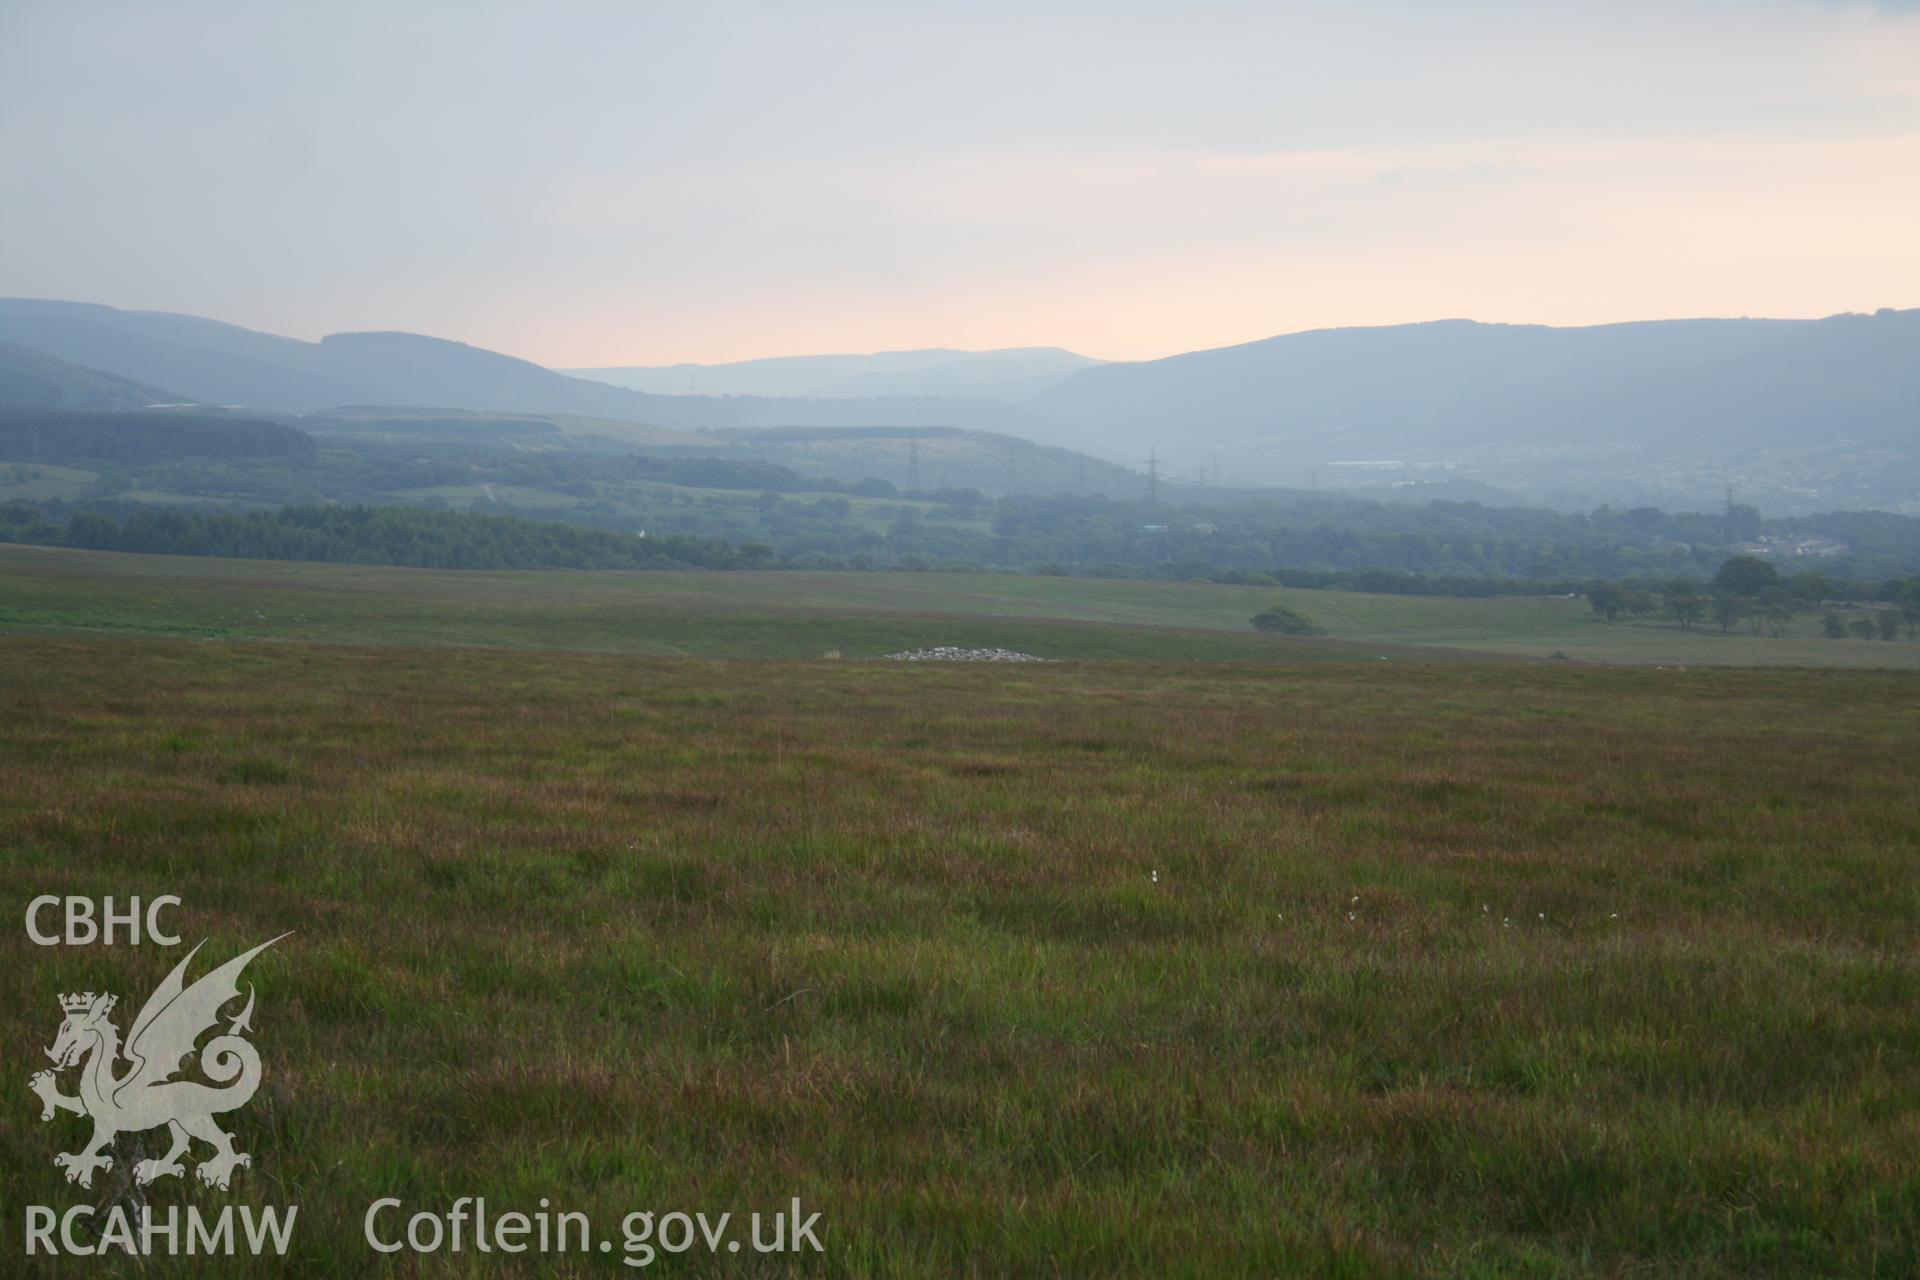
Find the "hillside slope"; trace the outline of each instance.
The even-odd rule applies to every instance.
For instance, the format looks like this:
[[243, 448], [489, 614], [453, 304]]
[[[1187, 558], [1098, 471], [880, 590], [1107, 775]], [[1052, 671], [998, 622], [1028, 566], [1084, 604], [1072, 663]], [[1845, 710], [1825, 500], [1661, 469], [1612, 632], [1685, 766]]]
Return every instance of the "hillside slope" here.
[[0, 339], [45, 351], [65, 361], [179, 389], [185, 399], [305, 414], [343, 405], [442, 407], [513, 413], [563, 413], [683, 428], [788, 426], [933, 425], [1009, 430], [1021, 425], [1017, 411], [993, 402], [900, 397], [853, 401], [655, 396], [560, 374], [530, 362], [454, 341], [406, 333], [380, 332], [335, 334], [313, 343], [173, 313], [125, 311], [93, 304], [25, 299], [0, 299]]
[[1131, 460], [1147, 447], [1225, 450], [1257, 479], [1301, 480], [1303, 467], [1352, 460], [1451, 460], [1486, 451], [1650, 450], [1661, 455], [1733, 456], [1743, 450], [1808, 448], [1841, 442], [1908, 449], [1920, 432], [1920, 309], [1816, 320], [1695, 320], [1646, 322], [1566, 329], [1453, 320], [1393, 327], [1312, 331], [1142, 363], [1104, 365], [1075, 373], [1031, 403], [1048, 442], [1092, 448]]
[[142, 409], [153, 404], [179, 402], [182, 396], [105, 372], [75, 365], [40, 350], [0, 342], [0, 407], [120, 412]]

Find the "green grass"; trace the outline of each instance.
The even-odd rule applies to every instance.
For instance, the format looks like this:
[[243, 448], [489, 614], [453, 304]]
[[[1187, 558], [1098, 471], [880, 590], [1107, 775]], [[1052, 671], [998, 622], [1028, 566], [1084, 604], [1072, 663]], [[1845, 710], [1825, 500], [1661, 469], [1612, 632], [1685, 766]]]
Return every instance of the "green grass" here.
[[77, 500], [97, 476], [96, 472], [47, 464], [27, 464], [20, 468], [25, 474], [17, 478], [15, 464], [0, 464], [0, 503], [16, 501], [36, 502]]
[[[554, 490], [499, 484], [442, 485], [393, 491], [392, 498], [412, 503], [436, 500], [461, 510], [478, 504], [482, 511], [497, 503], [504, 510], [533, 511], [565, 510], [607, 503], [620, 515], [631, 518], [661, 511], [662, 504], [716, 499], [723, 508], [744, 515], [752, 513], [759, 494], [738, 490], [667, 484], [652, 479], [627, 482], [601, 482], [589, 497], [564, 494]], [[986, 534], [992, 527], [988, 518], [957, 520], [932, 517], [944, 504], [905, 498], [871, 498], [805, 490], [781, 493], [782, 500], [804, 505], [825, 497], [847, 500], [851, 512], [841, 519], [876, 533], [890, 530], [900, 507], [914, 510], [924, 518], [936, 519], [940, 528]]]
[[1189, 624], [1087, 619], [1069, 601], [1055, 608], [1023, 606], [1015, 597], [983, 605], [970, 594], [972, 576], [938, 575], [458, 572], [92, 553], [0, 546], [0, 630], [82, 629], [198, 635], [217, 639], [304, 640], [366, 644], [456, 645], [599, 651], [659, 656], [814, 658], [833, 651], [855, 659], [931, 644], [1002, 646], [1057, 658], [1150, 658], [1200, 660], [1320, 659], [1347, 655], [1343, 644], [1307, 643], [1286, 647], [1246, 626], [1226, 630], [1196, 616]]
[[[694, 433], [620, 420], [551, 414], [495, 413], [455, 409], [368, 406], [331, 409], [324, 417], [332, 420], [364, 423], [462, 419], [478, 422], [499, 421], [523, 422], [533, 418], [551, 422], [565, 435], [579, 437], [611, 437], [637, 444], [670, 445], [700, 445], [706, 438]], [[394, 433], [407, 439], [404, 431]]]
[[[1042, 586], [1066, 586], [1053, 610], [1092, 606], [1091, 584], [970, 578], [972, 614], [932, 612], [913, 578], [768, 576], [759, 631], [734, 575], [448, 575], [6, 551], [0, 603], [18, 613], [0, 647], [0, 906], [43, 894], [181, 895], [180, 930], [219, 958], [294, 928], [253, 970], [265, 1085], [232, 1126], [254, 1157], [235, 1198], [301, 1206], [293, 1258], [243, 1267], [153, 1263], [140, 1275], [380, 1274], [359, 1218], [382, 1195], [426, 1208], [481, 1194], [499, 1211], [550, 1199], [610, 1229], [630, 1209], [751, 1212], [799, 1198], [823, 1215], [827, 1252], [797, 1270], [852, 1275], [1904, 1276], [1920, 1272], [1920, 685], [1907, 673], [1454, 662], [1207, 630], [1177, 604], [1225, 590], [1110, 583], [1100, 608], [1160, 613], [1159, 622], [1036, 617]], [[1254, 645], [1274, 662], [1114, 661], [1016, 667], [650, 658], [612, 639], [650, 616], [682, 614], [746, 647], [780, 648], [812, 611], [854, 626], [979, 619], [990, 600], [1037, 634]], [[0, 930], [0, 1040], [23, 1075], [54, 1036], [60, 989], [143, 996], [180, 955], [158, 947], [45, 950]], [[0, 1113], [0, 1214], [77, 1199], [50, 1163], [86, 1132], [69, 1116], [47, 1125], [17, 1083]], [[397, 1274], [625, 1274], [616, 1255], [524, 1266], [443, 1255], [399, 1264]], [[669, 1274], [756, 1269], [696, 1254], [655, 1264]], [[219, 1194], [166, 1184], [157, 1200], [219, 1206]]]
[[[867, 657], [930, 644], [1004, 646], [1048, 657], [1284, 661], [1329, 657], [1490, 656], [1690, 667], [1751, 665], [1920, 669], [1920, 643], [1757, 637], [1665, 624], [1600, 623], [1582, 601], [1553, 597], [1466, 600], [1185, 583], [938, 573], [626, 573], [438, 572], [388, 568], [94, 553], [0, 545], [0, 630], [54, 626], [355, 643], [456, 644], [708, 657]], [[1329, 634], [1312, 640], [1261, 635], [1248, 620], [1277, 602], [1299, 611]]]
[[[0, 654], [5, 721], [0, 878], [15, 906], [34, 893], [181, 893], [188, 930], [227, 953], [291, 927], [300, 932], [259, 965], [266, 1092], [237, 1122], [253, 1197], [302, 1205], [296, 1274], [371, 1270], [357, 1217], [380, 1194], [423, 1205], [481, 1193], [500, 1206], [545, 1195], [610, 1222], [634, 1206], [744, 1211], [798, 1195], [828, 1215], [826, 1273], [1122, 1274], [1911, 1274], [1920, 1263], [1914, 1117], [1920, 1091], [1917, 688], [1893, 674], [1695, 673], [1669, 684], [1634, 671], [1476, 665], [918, 667], [647, 661], [628, 657], [17, 637]], [[60, 986], [144, 992], [176, 956], [149, 948], [47, 954], [10, 931], [0, 975], [0, 1030], [23, 1066], [52, 1033]], [[81, 1130], [0, 1111], [0, 1200], [67, 1203], [48, 1158]]]

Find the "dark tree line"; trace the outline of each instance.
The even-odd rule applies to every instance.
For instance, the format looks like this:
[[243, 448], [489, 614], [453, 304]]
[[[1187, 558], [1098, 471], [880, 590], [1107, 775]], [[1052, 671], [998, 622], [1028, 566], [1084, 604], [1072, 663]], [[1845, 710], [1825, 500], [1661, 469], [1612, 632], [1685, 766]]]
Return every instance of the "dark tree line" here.
[[0, 411], [0, 457], [10, 461], [58, 463], [82, 462], [145, 466], [187, 458], [228, 459], [270, 459], [294, 465], [311, 463], [318, 453], [313, 439], [295, 427], [268, 421], [212, 415], [159, 413], [138, 414], [31, 409]]
[[771, 555], [771, 548], [678, 536], [642, 536], [499, 516], [398, 507], [310, 506], [238, 514], [136, 511], [122, 520], [97, 512], [81, 512], [62, 522], [50, 521], [32, 507], [15, 503], [0, 508], [0, 540], [114, 551], [461, 569], [730, 569], [763, 565]]
[[[0, 540], [130, 552], [466, 569], [933, 568], [859, 553], [845, 558], [780, 552], [767, 542], [602, 529], [502, 515], [401, 506], [299, 505], [240, 513], [158, 510], [130, 502], [115, 509], [69, 510], [17, 502], [0, 506]], [[1711, 579], [1552, 580], [1428, 576], [1389, 569], [1222, 571], [1201, 562], [1179, 576], [1230, 583], [1422, 595], [1477, 596], [1554, 593], [1584, 594], [1593, 612], [1608, 622], [1665, 618], [1687, 628], [1713, 623], [1779, 635], [1798, 615], [1863, 605], [1874, 606], [1850, 621], [1829, 611], [1822, 626], [1830, 637], [1891, 639], [1920, 632], [1920, 575], [1864, 584], [1809, 571], [1785, 576], [1764, 560], [1743, 556], [1725, 561]], [[844, 515], [842, 499], [821, 497], [807, 506], [829, 522]], [[1150, 576], [1134, 567], [1111, 565], [1110, 576]], [[866, 531], [871, 547], [884, 548], [887, 535]], [[1296, 621], [1277, 615], [1268, 621], [1277, 630]], [[1040, 572], [1066, 572], [1058, 566], [1037, 566]]]

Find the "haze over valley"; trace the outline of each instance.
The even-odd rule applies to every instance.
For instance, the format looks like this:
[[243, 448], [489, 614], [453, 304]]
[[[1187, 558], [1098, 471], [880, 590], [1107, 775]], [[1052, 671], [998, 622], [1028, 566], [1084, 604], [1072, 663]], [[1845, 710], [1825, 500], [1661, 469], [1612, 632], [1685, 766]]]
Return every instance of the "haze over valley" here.
[[[1100, 362], [1058, 349], [786, 357], [728, 365], [557, 371], [450, 340], [392, 332], [339, 333], [312, 344], [194, 317], [23, 299], [0, 299], [0, 364], [14, 373], [0, 394], [22, 404], [141, 408], [166, 385], [165, 399], [301, 415], [361, 405], [571, 416], [686, 433], [794, 428], [940, 428], [994, 433], [1093, 456], [1138, 478], [1104, 480], [1102, 492], [1143, 484], [1150, 454], [1173, 485], [1393, 490], [1581, 510], [1605, 503], [1708, 509], [1732, 487], [1744, 501], [1783, 516], [1854, 507], [1920, 512], [1920, 311], [1886, 310], [1814, 320], [1661, 321], [1572, 329], [1451, 321], [1383, 328], [1314, 331], [1146, 362]], [[43, 376], [50, 359], [91, 371], [118, 385], [62, 392]]]

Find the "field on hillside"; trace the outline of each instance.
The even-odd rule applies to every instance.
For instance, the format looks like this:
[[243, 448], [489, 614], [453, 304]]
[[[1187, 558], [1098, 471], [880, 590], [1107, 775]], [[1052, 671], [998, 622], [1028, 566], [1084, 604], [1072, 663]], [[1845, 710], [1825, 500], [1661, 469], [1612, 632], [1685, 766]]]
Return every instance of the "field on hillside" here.
[[[1046, 657], [1290, 661], [1323, 657], [1488, 656], [1670, 666], [1809, 666], [1920, 669], [1920, 643], [1816, 639], [1814, 619], [1798, 618], [1795, 634], [1779, 639], [1662, 624], [1602, 623], [1580, 599], [1531, 597], [1471, 600], [1191, 583], [943, 573], [613, 573], [427, 571], [376, 567], [97, 553], [0, 544], [0, 630], [72, 628], [223, 638], [550, 648], [694, 657], [872, 657], [904, 648], [943, 644], [1011, 647]], [[1248, 620], [1277, 602], [1301, 612], [1329, 634], [1309, 641], [1260, 635]]]
[[[1898, 673], [1631, 670], [1505, 662], [1081, 663], [1019, 668], [653, 659], [617, 654], [262, 642], [102, 630], [16, 632], [0, 642], [0, 880], [15, 917], [34, 894], [182, 896], [181, 930], [219, 959], [292, 928], [253, 968], [265, 1085], [230, 1124], [253, 1159], [235, 1199], [301, 1207], [292, 1254], [262, 1270], [323, 1277], [377, 1271], [361, 1216], [385, 1195], [416, 1211], [483, 1195], [496, 1213], [552, 1201], [614, 1237], [628, 1212], [818, 1210], [825, 1252], [797, 1259], [660, 1256], [658, 1270], [882, 1275], [1910, 1275], [1920, 1268], [1920, 956], [1920, 685]], [[0, 931], [0, 1037], [18, 1079], [43, 1066], [64, 990], [110, 990], [136, 1002], [179, 957], [159, 947], [42, 950]], [[85, 1137], [71, 1116], [46, 1125], [17, 1084], [0, 1114], [0, 1205], [73, 1202], [50, 1158]], [[172, 617], [216, 600], [150, 579], [96, 605]], [[402, 1273], [523, 1274], [500, 1259], [435, 1254]], [[620, 1252], [544, 1258], [540, 1274], [621, 1274]], [[202, 585], [237, 615], [259, 601], [240, 572]], [[224, 1203], [219, 1193], [164, 1183], [155, 1203]], [[145, 1275], [237, 1274], [157, 1260]]]
[[[651, 513], [669, 513], [675, 503], [712, 502], [742, 517], [752, 511], [759, 495], [739, 490], [647, 482], [635, 482], [618, 488], [607, 484], [590, 496], [561, 495], [551, 490], [493, 484], [448, 485], [393, 491], [392, 498], [410, 503], [439, 502], [462, 509], [557, 513], [594, 508], [622, 517], [645, 519]], [[844, 523], [881, 534], [891, 528], [900, 510], [912, 510], [924, 518], [936, 519], [943, 529], [980, 534], [991, 532], [991, 521], [984, 516], [963, 519], [941, 514], [944, 504], [928, 500], [897, 497], [884, 499], [801, 491], [781, 495], [784, 501], [809, 502], [824, 498], [849, 503], [849, 514], [837, 518]]]

